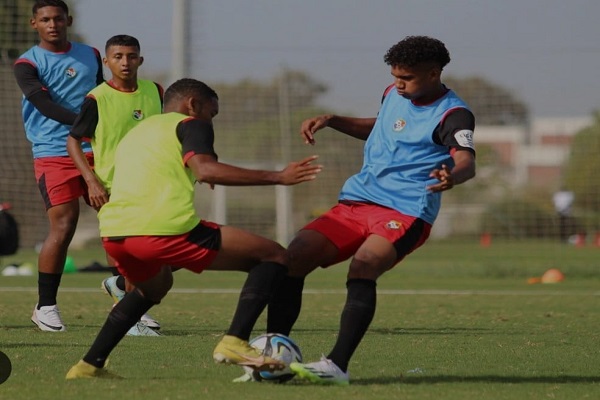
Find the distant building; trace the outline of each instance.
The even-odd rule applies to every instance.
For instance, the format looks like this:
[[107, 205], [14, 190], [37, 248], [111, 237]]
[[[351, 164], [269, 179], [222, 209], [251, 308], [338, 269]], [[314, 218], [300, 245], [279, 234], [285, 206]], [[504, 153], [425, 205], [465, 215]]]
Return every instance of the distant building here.
[[568, 157], [573, 136], [582, 129], [592, 124], [592, 117], [554, 117], [550, 118], [535, 118], [529, 127], [523, 126], [477, 126], [475, 136], [475, 143], [489, 145], [496, 153], [499, 163], [507, 175], [507, 180], [516, 186], [524, 184], [552, 189], [558, 186], [560, 182], [562, 168]]

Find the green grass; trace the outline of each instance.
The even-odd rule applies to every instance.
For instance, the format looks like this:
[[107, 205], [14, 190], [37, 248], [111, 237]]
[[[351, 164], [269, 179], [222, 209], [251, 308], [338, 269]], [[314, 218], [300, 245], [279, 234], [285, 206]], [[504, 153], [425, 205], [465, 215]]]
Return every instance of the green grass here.
[[[65, 275], [58, 301], [69, 330], [63, 334], [37, 332], [29, 319], [36, 296], [36, 277], [0, 277], [0, 348], [13, 362], [13, 374], [0, 388], [0, 399], [303, 399], [469, 399], [600, 399], [600, 275], [597, 267], [600, 248], [578, 248], [547, 242], [495, 242], [487, 249], [475, 243], [430, 242], [380, 279], [377, 313], [366, 336], [350, 363], [351, 384], [348, 388], [314, 386], [295, 379], [284, 385], [231, 383], [241, 372], [241, 368], [216, 365], [211, 361], [211, 353], [230, 321], [245, 274], [208, 272], [197, 276], [183, 270], [175, 274], [175, 290], [151, 313], [163, 324], [163, 338], [126, 337], [110, 356], [110, 369], [126, 378], [121, 381], [64, 381], [65, 372], [86, 352], [111, 307], [110, 299], [99, 290], [100, 281], [107, 275], [94, 273]], [[329, 350], [334, 342], [345, 295], [345, 267], [340, 265], [327, 270], [317, 270], [307, 281], [303, 311], [292, 335], [303, 351], [305, 360], [313, 361]], [[563, 283], [547, 285], [526, 285], [526, 277], [541, 275], [546, 269], [559, 267], [567, 275]], [[104, 258], [100, 248], [70, 253], [80, 266]], [[35, 263], [35, 254], [28, 251], [1, 260], [3, 265], [16, 261]], [[264, 329], [265, 321], [260, 319], [255, 334]]]

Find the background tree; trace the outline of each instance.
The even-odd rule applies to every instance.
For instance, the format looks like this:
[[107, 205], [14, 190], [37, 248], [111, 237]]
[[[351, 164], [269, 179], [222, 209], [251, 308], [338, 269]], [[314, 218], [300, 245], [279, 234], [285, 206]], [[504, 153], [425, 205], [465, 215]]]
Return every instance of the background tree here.
[[600, 111], [594, 112], [594, 121], [592, 125], [579, 131], [572, 140], [571, 151], [565, 169], [564, 185], [566, 189], [573, 191], [575, 195], [575, 205], [579, 208], [595, 213], [600, 212], [600, 176], [595, 162], [600, 154]]
[[37, 43], [38, 39], [37, 33], [32, 29], [23, 29], [23, 26], [27, 24], [27, 20], [23, 17], [31, 14], [32, 1], [24, 0], [0, 0], [0, 25], [3, 29], [0, 29], [0, 59], [6, 60], [15, 58], [28, 48]]
[[465, 100], [476, 116], [477, 125], [519, 125], [528, 124], [529, 120], [529, 111], [527, 106], [523, 102], [519, 100], [507, 89], [490, 82], [483, 78], [476, 76], [460, 78], [450, 76], [443, 79], [444, 83], [458, 93], [463, 100]]
[[[30, 27], [28, 22], [30, 17], [33, 4], [33, 0], [0, 0], [0, 60], [14, 60], [22, 53], [32, 46], [38, 43], [38, 33]], [[82, 41], [82, 38], [72, 27], [69, 32], [70, 38], [75, 41]], [[73, 14], [76, 2], [72, 0], [69, 4], [70, 13]]]
[[317, 98], [328, 91], [328, 86], [315, 80], [305, 72], [286, 69], [266, 82], [249, 79], [245, 79], [237, 82], [210, 84], [218, 93], [220, 101], [220, 111], [228, 118], [220, 118], [220, 128], [229, 129], [244, 127], [262, 120], [269, 119], [279, 116], [282, 112], [290, 115], [301, 109], [314, 104]]

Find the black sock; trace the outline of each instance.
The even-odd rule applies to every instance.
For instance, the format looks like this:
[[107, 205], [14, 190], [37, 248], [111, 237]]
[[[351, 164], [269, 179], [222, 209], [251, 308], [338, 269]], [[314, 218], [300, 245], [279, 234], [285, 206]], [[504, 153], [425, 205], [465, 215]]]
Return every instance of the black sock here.
[[252, 268], [241, 291], [237, 307], [229, 329], [226, 334], [235, 336], [241, 339], [248, 340], [258, 318], [268, 303], [274, 289], [287, 272], [287, 268], [281, 264], [273, 262], [263, 262]]
[[347, 298], [345, 306], [341, 316], [340, 327], [337, 340], [333, 349], [328, 356], [341, 370], [347, 371], [349, 361], [359, 344], [367, 330], [374, 316], [376, 305], [376, 282], [372, 280], [362, 279], [349, 279], [347, 282]]
[[293, 277], [286, 276], [275, 289], [268, 305], [267, 328], [267, 332], [272, 333], [280, 333], [289, 336], [290, 332], [298, 317], [301, 309], [302, 301], [302, 294], [305, 278]]
[[134, 290], [128, 294], [114, 306], [109, 314], [107, 319], [89, 350], [83, 358], [84, 361], [99, 368], [102, 368], [108, 356], [125, 335], [130, 328], [139, 320], [141, 316], [149, 310], [155, 303], [144, 298], [138, 290]]
[[121, 275], [118, 275], [115, 283], [118, 288], [124, 291], [126, 290], [125, 278]]
[[57, 294], [60, 283], [62, 277], [62, 273], [56, 274], [38, 272], [38, 309], [43, 306], [49, 306], [57, 304]]

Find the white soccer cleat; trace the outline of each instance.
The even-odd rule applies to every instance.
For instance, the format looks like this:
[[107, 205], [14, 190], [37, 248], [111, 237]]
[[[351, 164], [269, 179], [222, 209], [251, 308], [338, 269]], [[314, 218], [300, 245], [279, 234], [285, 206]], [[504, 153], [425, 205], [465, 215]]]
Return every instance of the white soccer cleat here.
[[133, 326], [131, 327], [127, 333], [128, 336], [161, 336], [161, 334], [145, 325], [144, 323], [138, 322]]
[[140, 319], [140, 323], [144, 324], [150, 328], [154, 330], [159, 330], [160, 326], [159, 322], [149, 315], [150, 314], [144, 313]]
[[253, 382], [257, 382], [257, 380], [249, 373], [245, 372], [244, 374], [239, 377], [232, 380], [232, 382], [237, 383]]
[[[101, 287], [105, 293], [109, 295], [113, 300], [115, 304], [122, 300], [126, 293], [126, 292], [118, 287], [116, 283], [118, 276], [112, 276], [103, 280]], [[159, 322], [146, 313], [141, 317], [140, 322], [152, 329], [159, 330], [160, 326]], [[137, 336], [149, 336], [147, 335], [134, 335]]]
[[61, 318], [59, 309], [58, 309], [57, 305], [47, 306], [43, 306], [38, 310], [37, 303], [34, 308], [33, 313], [31, 318], [32, 322], [38, 326], [40, 330], [44, 331], [53, 332], [58, 332], [65, 331], [66, 328]]
[[319, 384], [328, 384], [344, 386], [349, 385], [349, 375], [347, 372], [343, 372], [337, 365], [330, 360], [322, 356], [320, 361], [312, 363], [304, 364], [295, 362], [290, 364], [290, 369], [300, 377], [308, 380], [311, 382]]
[[118, 302], [125, 296], [126, 292], [118, 287], [116, 283], [118, 276], [111, 276], [111, 277], [104, 279], [102, 283], [101, 287], [105, 293], [109, 295], [113, 300], [116, 304]]

